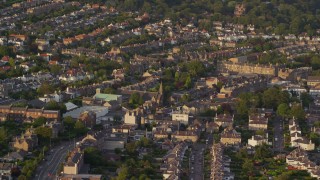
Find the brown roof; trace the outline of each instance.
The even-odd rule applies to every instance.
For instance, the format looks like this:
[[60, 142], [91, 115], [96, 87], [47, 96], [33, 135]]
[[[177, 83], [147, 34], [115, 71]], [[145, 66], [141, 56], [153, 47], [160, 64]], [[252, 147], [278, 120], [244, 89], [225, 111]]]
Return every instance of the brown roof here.
[[307, 78], [308, 81], [313, 81], [320, 82], [320, 76], [308, 76], [308, 80]]

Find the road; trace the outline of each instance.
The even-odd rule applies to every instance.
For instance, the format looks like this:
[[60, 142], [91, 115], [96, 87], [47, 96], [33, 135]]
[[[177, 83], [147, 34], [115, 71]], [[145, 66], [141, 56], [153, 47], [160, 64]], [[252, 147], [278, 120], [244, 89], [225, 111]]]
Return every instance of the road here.
[[190, 180], [202, 180], [203, 178], [204, 173], [203, 169], [204, 161], [204, 152], [206, 145], [201, 143], [194, 143], [194, 144], [192, 147], [191, 157], [190, 176]]
[[274, 147], [274, 151], [278, 151], [279, 152], [283, 151], [284, 147], [284, 143], [283, 128], [283, 121], [281, 117], [276, 117], [274, 121], [274, 144], [273, 149]]
[[39, 164], [37, 170], [36, 169], [36, 174], [34, 178], [36, 180], [52, 180], [56, 179], [55, 176], [59, 167], [59, 166], [65, 159], [67, 153], [74, 148], [74, 141], [71, 141], [67, 142], [63, 142], [61, 145], [57, 146], [50, 150], [50, 155], [47, 155], [45, 158], [46, 160]]
[[204, 173], [205, 175], [204, 168], [204, 155], [206, 148], [210, 147], [214, 143], [213, 134], [206, 134], [204, 137], [206, 143], [205, 144], [201, 143], [195, 143], [192, 145], [192, 149], [190, 157], [190, 170], [189, 179], [192, 180], [204, 180]]

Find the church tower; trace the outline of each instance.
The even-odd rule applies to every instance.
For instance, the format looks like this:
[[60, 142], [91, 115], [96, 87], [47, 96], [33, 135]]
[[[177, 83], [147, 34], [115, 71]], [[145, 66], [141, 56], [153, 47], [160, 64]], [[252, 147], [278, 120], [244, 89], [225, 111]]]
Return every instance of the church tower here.
[[159, 94], [163, 95], [163, 85], [162, 80], [160, 84], [159, 91], [158, 90]]
[[163, 85], [162, 81], [161, 81], [159, 89], [157, 95], [157, 103], [158, 105], [162, 105], [163, 103]]

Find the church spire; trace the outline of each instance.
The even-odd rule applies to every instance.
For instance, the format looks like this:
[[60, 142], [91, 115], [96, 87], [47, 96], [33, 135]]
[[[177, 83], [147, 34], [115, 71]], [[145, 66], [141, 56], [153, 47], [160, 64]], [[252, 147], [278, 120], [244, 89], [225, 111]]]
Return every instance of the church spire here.
[[162, 81], [161, 81], [159, 89], [159, 94], [163, 94], [163, 85]]

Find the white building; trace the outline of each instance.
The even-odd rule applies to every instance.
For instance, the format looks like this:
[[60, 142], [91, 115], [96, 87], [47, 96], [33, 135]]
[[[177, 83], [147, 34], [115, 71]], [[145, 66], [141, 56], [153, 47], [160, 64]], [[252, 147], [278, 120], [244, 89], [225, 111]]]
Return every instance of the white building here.
[[187, 112], [181, 111], [173, 111], [172, 114], [172, 121], [178, 121], [183, 124], [188, 125], [189, 121], [189, 114]]
[[261, 145], [265, 143], [266, 144], [268, 143], [268, 139], [262, 136], [258, 135], [253, 135], [251, 139], [248, 139], [248, 145], [253, 146], [253, 147]]
[[45, 97], [39, 97], [39, 101], [40, 100], [47, 103], [47, 102], [54, 101], [59, 102], [57, 103], [63, 102], [63, 94], [58, 92], [58, 93], [56, 92], [52, 94], [47, 94], [43, 96]]
[[315, 88], [311, 88], [309, 91], [309, 94], [313, 97], [319, 97], [320, 95], [320, 88], [316, 87]]

